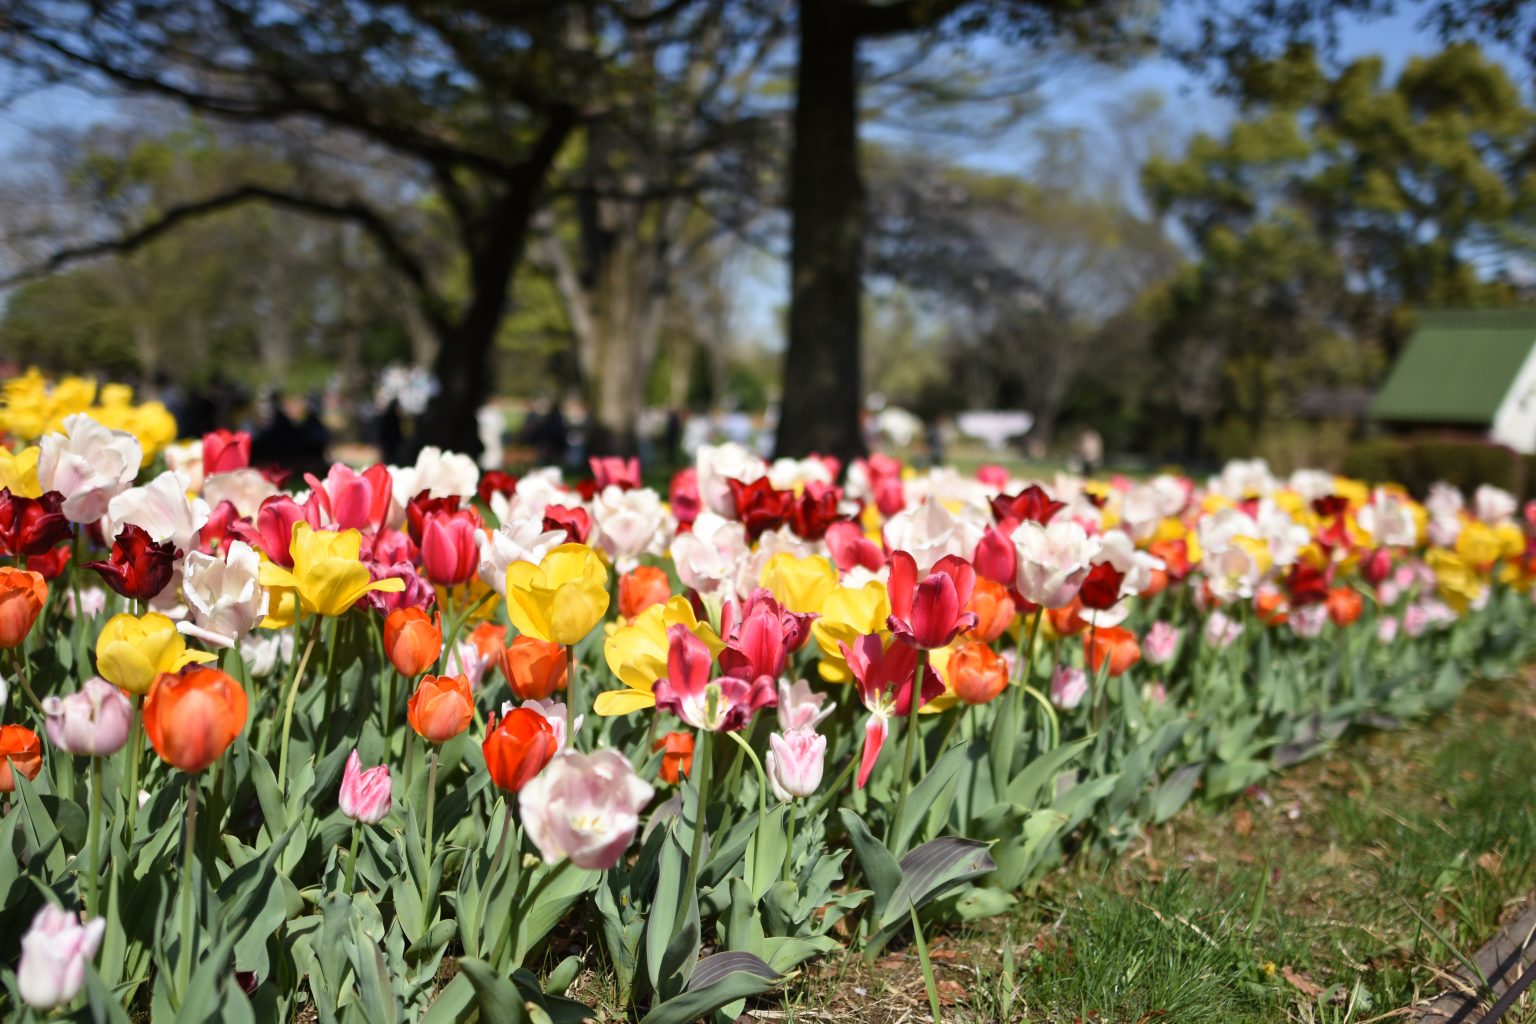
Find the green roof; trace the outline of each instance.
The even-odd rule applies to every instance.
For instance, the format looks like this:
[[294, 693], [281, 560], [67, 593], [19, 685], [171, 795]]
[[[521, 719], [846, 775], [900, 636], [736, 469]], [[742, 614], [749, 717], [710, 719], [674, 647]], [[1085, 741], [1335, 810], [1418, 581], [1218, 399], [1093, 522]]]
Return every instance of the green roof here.
[[1536, 341], [1536, 311], [1477, 311], [1422, 314], [1417, 330], [1397, 360], [1371, 406], [1372, 418], [1385, 421], [1490, 424]]

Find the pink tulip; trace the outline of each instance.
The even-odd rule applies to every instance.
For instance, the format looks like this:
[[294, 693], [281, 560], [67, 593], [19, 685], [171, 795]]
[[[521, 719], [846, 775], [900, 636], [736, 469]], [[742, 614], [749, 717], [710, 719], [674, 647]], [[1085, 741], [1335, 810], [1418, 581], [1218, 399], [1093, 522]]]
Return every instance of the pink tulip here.
[[976, 625], [977, 615], [965, 610], [974, 589], [975, 571], [967, 561], [954, 555], [947, 555], [937, 561], [929, 574], [919, 582], [915, 559], [904, 550], [892, 553], [888, 592], [892, 610], [887, 622], [896, 638], [907, 645], [930, 650], [947, 646], [959, 632]]
[[355, 749], [347, 759], [341, 784], [338, 801], [341, 811], [350, 819], [365, 824], [374, 824], [382, 820], [388, 813], [391, 806], [392, 782], [388, 765], [379, 765], [365, 771], [361, 771], [359, 754]]
[[712, 680], [713, 661], [708, 647], [683, 625], [675, 624], [669, 627], [668, 675], [656, 682], [654, 689], [657, 708], [672, 712], [693, 727], [713, 731], [737, 731], [745, 727], [759, 708], [776, 704], [775, 680], [765, 675], [750, 680], [727, 675]]
[[471, 509], [437, 512], [426, 517], [422, 530], [421, 545], [422, 568], [425, 575], [436, 584], [443, 586], [457, 586], [474, 576], [479, 563], [479, 549], [477, 538], [480, 528], [479, 518]]
[[606, 870], [619, 862], [633, 839], [639, 823], [639, 815], [654, 795], [654, 789], [635, 774], [627, 759], [614, 750], [600, 750], [590, 754], [570, 752], [558, 756], [519, 792], [520, 815], [528, 835], [548, 864], [568, 857], [575, 866], [589, 870]]
[[[861, 788], [866, 784], [889, 732], [889, 718], [906, 716], [910, 711], [918, 657], [916, 648], [902, 643], [892, 643], [887, 650], [880, 634], [868, 634], [858, 637], [852, 646], [839, 642], [839, 646], [856, 682], [861, 700], [872, 715], [866, 724], [866, 735], [857, 784]], [[924, 673], [919, 707], [943, 693], [944, 685], [930, 669]]]
[[638, 459], [633, 457], [626, 459], [619, 457], [590, 457], [589, 463], [597, 488], [600, 491], [610, 486], [616, 486], [624, 490], [640, 488], [642, 480], [640, 463]]
[[106, 927], [106, 919], [96, 918], [82, 924], [77, 916], [50, 902], [35, 916], [30, 928], [21, 941], [21, 952], [16, 981], [18, 993], [26, 1003], [36, 1009], [46, 1011], [65, 1005], [74, 999], [84, 985], [86, 962], [95, 956]]
[[100, 678], [91, 678], [85, 682], [80, 691], [63, 698], [51, 696], [44, 700], [45, 729], [52, 743], [69, 754], [102, 757], [109, 756], [122, 748], [128, 737], [132, 716], [131, 704], [121, 690]]
[[387, 578], [398, 578], [405, 581], [405, 589], [399, 592], [371, 591], [364, 596], [362, 604], [386, 616], [393, 610], [403, 607], [417, 607], [427, 611], [435, 603], [436, 595], [431, 583], [419, 574], [410, 561], [400, 561], [392, 564], [369, 563], [370, 575], [374, 581]]
[[699, 492], [697, 470], [691, 467], [677, 471], [670, 482], [668, 496], [668, 501], [673, 515], [680, 524], [691, 524], [697, 519], [702, 510], [702, 500]]
[[780, 728], [786, 732], [798, 729], [813, 729], [829, 716], [836, 708], [836, 703], [827, 703], [827, 694], [813, 692], [806, 680], [800, 679], [791, 686], [785, 679], [778, 683], [779, 697], [777, 709]]
[[293, 568], [293, 561], [290, 549], [294, 526], [301, 521], [305, 522], [318, 531], [322, 526], [321, 506], [313, 500], [302, 504], [287, 495], [275, 495], [263, 501], [256, 515], [254, 528], [247, 527], [240, 531], [240, 538], [265, 553], [271, 561], [285, 568]]
[[331, 466], [323, 482], [310, 474], [304, 475], [315, 498], [332, 524], [340, 529], [356, 529], [366, 532], [376, 532], [384, 526], [390, 511], [393, 480], [386, 466], [378, 463], [359, 473], [340, 463]]
[[1068, 666], [1060, 666], [1052, 677], [1050, 697], [1053, 704], [1064, 710], [1072, 710], [1079, 706], [1087, 693], [1088, 683], [1086, 673], [1081, 669]]
[[810, 615], [788, 612], [766, 589], [758, 588], [749, 598], [744, 609], [739, 614], [734, 603], [726, 603], [722, 619], [722, 631], [727, 638], [727, 646], [719, 655], [720, 666], [727, 674], [750, 680], [763, 676], [776, 680], [783, 674], [789, 653], [803, 646], [809, 634]]
[[1009, 535], [997, 526], [989, 526], [978, 543], [973, 556], [973, 563], [976, 573], [985, 578], [1007, 586], [1014, 585], [1017, 568], [1017, 551]]
[[1167, 622], [1159, 620], [1151, 625], [1143, 639], [1142, 647], [1144, 656], [1150, 665], [1160, 666], [1167, 664], [1175, 656], [1182, 631]]
[[869, 539], [857, 524], [847, 521], [832, 524], [827, 528], [824, 538], [829, 553], [833, 561], [841, 571], [847, 572], [857, 567], [862, 567], [872, 572], [879, 570], [885, 564], [886, 556], [882, 547]]
[[825, 737], [808, 728], [802, 728], [783, 733], [772, 733], [769, 738], [770, 749], [766, 758], [766, 774], [775, 793], [783, 802], [797, 797], [807, 797], [815, 793], [822, 781], [827, 742]]
[[206, 434], [202, 437], [202, 455], [203, 473], [205, 477], [249, 467], [252, 438], [248, 432], [219, 429]]

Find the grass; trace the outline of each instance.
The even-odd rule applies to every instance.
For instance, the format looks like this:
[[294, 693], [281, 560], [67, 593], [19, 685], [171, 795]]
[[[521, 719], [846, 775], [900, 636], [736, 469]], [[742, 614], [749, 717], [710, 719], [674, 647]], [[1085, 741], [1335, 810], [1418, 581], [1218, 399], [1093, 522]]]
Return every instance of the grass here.
[[[1084, 859], [1048, 878], [1013, 916], [963, 931], [927, 936], [945, 1021], [981, 1022], [1311, 1022], [1349, 1024], [1398, 1019], [1402, 1009], [1449, 988], [1447, 978], [1523, 906], [1536, 884], [1536, 689], [1527, 678], [1478, 685], [1448, 714], [1401, 731], [1364, 736], [1224, 806], [1196, 806], [1147, 834], [1119, 857]], [[774, 1006], [762, 1005], [755, 1020], [857, 1020], [878, 1024], [932, 1019], [915, 950], [905, 950], [867, 966], [855, 955], [812, 967]], [[1529, 1006], [1505, 1019], [1536, 1021]]]

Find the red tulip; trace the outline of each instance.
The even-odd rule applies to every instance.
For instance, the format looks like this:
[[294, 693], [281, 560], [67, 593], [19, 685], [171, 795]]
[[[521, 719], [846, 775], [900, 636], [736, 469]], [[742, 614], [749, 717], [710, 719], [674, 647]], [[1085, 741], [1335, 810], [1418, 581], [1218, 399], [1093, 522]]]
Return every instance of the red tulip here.
[[477, 539], [480, 529], [479, 515], [469, 508], [451, 512], [437, 512], [426, 517], [422, 530], [421, 549], [422, 567], [425, 575], [436, 584], [443, 586], [457, 586], [474, 576], [479, 563], [479, 550]]
[[477, 495], [482, 502], [489, 505], [492, 495], [499, 494], [510, 497], [515, 491], [518, 481], [518, 477], [500, 470], [493, 469], [485, 471], [481, 476], [477, 488]]
[[1291, 567], [1284, 580], [1285, 586], [1290, 596], [1290, 602], [1295, 608], [1324, 602], [1328, 597], [1329, 580], [1327, 574], [1303, 562], [1297, 562]]
[[58, 491], [50, 491], [35, 499], [13, 495], [9, 489], [0, 489], [0, 555], [23, 557], [43, 554], [72, 536], [72, 526], [62, 511], [63, 496]]
[[1010, 520], [1017, 522], [1031, 520], [1046, 526], [1058, 512], [1065, 507], [1065, 503], [1054, 500], [1044, 489], [1032, 483], [1017, 495], [998, 495], [992, 499], [991, 505], [995, 519], [1000, 523]]
[[691, 775], [691, 771], [695, 745], [693, 732], [670, 732], [653, 742], [652, 751], [664, 751], [660, 767], [660, 777], [668, 783], [676, 785], [681, 777]]
[[1006, 586], [1012, 585], [1016, 579], [1017, 559], [1017, 549], [1007, 532], [996, 526], [989, 526], [976, 546], [972, 561], [976, 572], [979, 576]]
[[807, 540], [821, 540], [833, 524], [846, 518], [840, 510], [842, 492], [840, 488], [813, 480], [805, 486], [805, 490], [794, 503], [790, 513], [790, 526], [795, 534]]
[[[861, 788], [866, 784], [889, 732], [889, 718], [910, 714], [918, 657], [916, 648], [902, 643], [893, 643], [886, 649], [879, 633], [859, 636], [852, 647], [839, 641], [839, 646], [858, 687], [861, 700], [871, 715], [866, 725], [865, 739], [856, 786]], [[944, 685], [931, 670], [923, 672], [919, 707], [943, 693]]]
[[243, 540], [262, 551], [273, 562], [285, 568], [294, 567], [290, 549], [294, 527], [300, 521], [306, 522], [316, 531], [322, 527], [322, 510], [318, 502], [312, 501], [300, 504], [287, 495], [275, 495], [264, 500], [258, 510], [253, 528], [239, 528], [238, 524], [231, 527], [232, 531], [237, 530]]
[[1115, 568], [1113, 564], [1107, 561], [1097, 563], [1092, 566], [1079, 591], [1079, 599], [1084, 607], [1099, 610], [1106, 610], [1112, 607], [1119, 601], [1121, 586], [1124, 580], [1124, 574]]
[[205, 477], [248, 467], [250, 463], [251, 437], [247, 432], [219, 429], [204, 435], [202, 442], [203, 454], [203, 472]]
[[1360, 568], [1363, 578], [1374, 586], [1378, 586], [1390, 575], [1393, 565], [1392, 552], [1387, 548], [1378, 548], [1372, 551], [1361, 560]]
[[542, 771], [556, 753], [558, 743], [554, 729], [544, 715], [530, 708], [520, 707], [510, 711], [493, 724], [482, 745], [485, 762], [493, 783], [505, 792], [516, 793]]
[[[242, 524], [242, 518], [232, 501], [226, 499], [221, 501], [211, 512], [209, 520], [198, 530], [198, 549], [204, 553], [214, 553], [225, 548], [229, 539], [238, 539], [238, 531], [237, 524]], [[247, 520], [243, 525], [250, 526]]]
[[422, 542], [425, 523], [429, 516], [440, 513], [458, 511], [461, 506], [460, 496], [454, 495], [432, 499], [428, 490], [422, 490], [406, 504], [407, 531], [411, 540], [419, 546]]
[[696, 469], [690, 467], [676, 472], [669, 485], [668, 498], [672, 513], [681, 526], [692, 525], [702, 509], [702, 501], [698, 490]]
[[961, 630], [970, 628], [976, 624], [976, 615], [965, 610], [974, 589], [975, 573], [970, 564], [957, 556], [950, 555], [940, 559], [922, 582], [917, 581], [916, 561], [905, 550], [892, 553], [889, 581], [887, 587], [892, 610], [887, 622], [895, 637], [905, 644], [930, 650], [947, 646]]
[[579, 506], [569, 507], [557, 504], [551, 504], [545, 508], [544, 523], [544, 531], [564, 531], [570, 543], [585, 543], [590, 534], [592, 523], [590, 515], [585, 509]]
[[46, 580], [51, 581], [58, 578], [70, 561], [72, 553], [71, 544], [62, 544], [53, 549], [40, 554], [28, 556], [25, 561], [26, 569], [39, 574]]
[[796, 500], [795, 492], [776, 490], [766, 476], [747, 484], [730, 477], [726, 481], [732, 493], [737, 517], [744, 525], [749, 539], [755, 541], [765, 532], [778, 528], [788, 521]]
[[145, 529], [133, 524], [127, 524], [113, 541], [110, 560], [86, 563], [84, 567], [96, 570], [116, 593], [132, 600], [146, 601], [158, 595], [170, 582], [174, 573], [175, 562], [183, 553], [170, 541], [155, 543]]
[[881, 568], [885, 563], [886, 557], [883, 548], [865, 536], [860, 527], [854, 522], [844, 521], [831, 524], [827, 529], [824, 536], [831, 558], [841, 571], [846, 572], [860, 565], [873, 572]]

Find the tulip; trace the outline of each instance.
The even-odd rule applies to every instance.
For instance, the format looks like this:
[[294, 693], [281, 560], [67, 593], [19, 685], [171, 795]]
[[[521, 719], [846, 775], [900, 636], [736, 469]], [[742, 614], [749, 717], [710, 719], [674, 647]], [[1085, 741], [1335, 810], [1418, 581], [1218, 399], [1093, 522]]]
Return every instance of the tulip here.
[[788, 610], [798, 613], [818, 613], [838, 585], [838, 571], [827, 558], [815, 555], [800, 557], [788, 552], [781, 551], [770, 558], [762, 570], [759, 582]]
[[544, 531], [554, 531], [562, 533], [566, 543], [577, 544], [586, 544], [591, 533], [592, 527], [591, 515], [586, 509], [579, 506], [572, 507], [559, 504], [548, 504], [544, 510], [543, 527]]
[[513, 562], [507, 569], [506, 584], [509, 618], [519, 632], [569, 647], [584, 638], [603, 617], [608, 607], [607, 572], [595, 551], [581, 544], [565, 544], [551, 550], [537, 566], [526, 562]]
[[1050, 698], [1053, 704], [1063, 710], [1071, 710], [1077, 708], [1082, 702], [1087, 693], [1088, 687], [1087, 675], [1083, 670], [1069, 666], [1059, 666], [1053, 675], [1050, 688]]
[[504, 597], [506, 593], [507, 568], [514, 562], [523, 561], [537, 565], [553, 549], [566, 541], [565, 531], [545, 531], [541, 516], [539, 520], [503, 521], [498, 529], [488, 534], [479, 532], [477, 539], [480, 549], [478, 572], [480, 579]]
[[72, 527], [62, 511], [62, 495], [54, 491], [33, 499], [12, 493], [9, 488], [0, 488], [0, 554], [16, 557], [27, 557], [46, 553], [56, 545], [71, 538]]
[[510, 701], [503, 702], [501, 710], [503, 716], [518, 706], [534, 711], [544, 717], [552, 729], [555, 740], [555, 749], [557, 753], [565, 748], [568, 740], [582, 725], [585, 716], [578, 716], [574, 723], [568, 722], [568, 709], [565, 703], [548, 699], [524, 701], [520, 706]]
[[473, 715], [472, 698], [468, 679], [464, 675], [448, 676], [424, 675], [408, 702], [408, 720], [416, 733], [431, 743], [442, 743], [460, 734], [468, 727]]
[[1358, 591], [1348, 587], [1336, 587], [1329, 591], [1326, 602], [1329, 617], [1339, 628], [1344, 628], [1358, 620], [1363, 610], [1363, 597]]
[[63, 419], [64, 433], [48, 433], [40, 441], [36, 475], [42, 492], [57, 491], [63, 496], [62, 511], [71, 522], [88, 523], [101, 519], [107, 512], [109, 500], [131, 485], [143, 463], [143, 450], [137, 438], [124, 431], [106, 429], [85, 413], [76, 413]]
[[260, 559], [256, 551], [243, 541], [232, 540], [221, 557], [196, 551], [188, 555], [183, 566], [181, 588], [193, 620], [177, 624], [181, 632], [222, 648], [233, 647], [239, 639], [254, 628], [268, 613], [268, 595], [260, 583]]
[[[909, 711], [918, 656], [917, 649], [908, 645], [894, 643], [886, 649], [880, 635], [872, 633], [858, 637], [852, 646], [840, 643], [844, 659], [858, 686], [861, 700], [872, 715], [866, 725], [866, 735], [857, 784], [861, 788], [865, 785], [887, 737], [889, 717], [905, 715]], [[925, 673], [922, 703], [942, 692], [942, 685]], [[930, 679], [935, 685], [930, 693]]]
[[1144, 655], [1149, 663], [1155, 666], [1167, 665], [1173, 658], [1177, 650], [1181, 632], [1178, 628], [1162, 620], [1153, 623], [1144, 637], [1142, 646]]
[[187, 649], [184, 638], [170, 618], [152, 612], [140, 617], [122, 613], [110, 618], [98, 636], [96, 647], [98, 673], [107, 681], [135, 695], [147, 694], [160, 674], [177, 672], [189, 664], [216, 661], [214, 654]]
[[181, 673], [166, 673], [159, 676], [149, 694], [143, 709], [145, 734], [162, 759], [185, 772], [198, 772], [208, 767], [224, 753], [243, 729], [247, 721], [248, 703], [245, 692], [234, 679], [219, 670], [205, 667], [192, 667]]
[[1243, 624], [1218, 609], [1211, 612], [1207, 617], [1203, 631], [1203, 638], [1208, 645], [1221, 650], [1225, 650], [1240, 637], [1244, 629]]
[[36, 474], [40, 452], [39, 446], [32, 445], [14, 453], [0, 445], [0, 487], [8, 490], [16, 496], [27, 498], [41, 498], [44, 494]]
[[654, 795], [654, 789], [635, 774], [627, 759], [614, 750], [602, 750], [591, 754], [567, 753], [556, 759], [543, 773], [526, 785], [519, 795], [519, 805], [527, 834], [548, 864], [567, 858], [579, 868], [599, 871], [614, 867], [622, 858], [638, 829], [639, 815]]
[[658, 494], [651, 490], [621, 490], [615, 486], [601, 490], [592, 503], [593, 531], [590, 542], [606, 554], [620, 571], [636, 568], [641, 555], [660, 552], [669, 531], [668, 516]]
[[202, 462], [205, 477], [245, 468], [250, 465], [251, 437], [248, 432], [217, 429], [204, 435], [202, 439]]
[[1017, 551], [1008, 533], [995, 526], [990, 526], [976, 546], [972, 559], [972, 563], [979, 577], [1007, 586], [1015, 582], [1017, 570]]
[[961, 645], [950, 656], [944, 671], [951, 689], [965, 703], [973, 705], [985, 704], [997, 697], [1006, 687], [1008, 682], [1008, 668], [1004, 659], [983, 642], [972, 642]]
[[291, 546], [292, 571], [273, 563], [264, 563], [261, 568], [261, 581], [264, 586], [294, 588], [304, 612], [325, 616], [341, 616], [369, 591], [398, 592], [405, 590], [404, 581], [392, 577], [373, 581], [369, 569], [360, 561], [361, 535], [354, 529], [337, 532], [314, 530], [306, 521], [294, 524]]
[[619, 614], [627, 621], [631, 621], [648, 607], [665, 603], [671, 595], [667, 574], [662, 569], [652, 566], [640, 566], [620, 576], [618, 586]]
[[418, 607], [397, 608], [389, 613], [384, 623], [383, 640], [385, 653], [395, 669], [407, 678], [416, 678], [436, 663], [442, 651], [442, 636], [439, 616], [436, 620]]
[[663, 755], [660, 767], [660, 777], [669, 784], [678, 784], [680, 777], [691, 775], [695, 742], [694, 733], [673, 731], [652, 742], [652, 752], [662, 751]]
[[912, 646], [930, 650], [947, 646], [961, 630], [975, 626], [976, 614], [964, 611], [974, 589], [975, 573], [969, 563], [956, 556], [944, 556], [935, 563], [931, 572], [919, 583], [915, 559], [905, 551], [895, 551], [891, 557], [891, 572], [887, 587], [892, 611], [886, 622], [898, 640]]
[[589, 457], [589, 465], [598, 489], [603, 490], [611, 486], [617, 487], [623, 490], [629, 490], [641, 487], [642, 479], [639, 459], [633, 457], [626, 459], [619, 457]]
[[976, 616], [976, 624], [964, 634], [968, 638], [990, 644], [1005, 634], [1017, 615], [1017, 606], [1005, 585], [978, 575], [967, 610]]
[[828, 703], [826, 694], [811, 691], [809, 683], [803, 679], [797, 681], [791, 686], [788, 681], [780, 679], [778, 686], [779, 698], [777, 708], [777, 715], [781, 730], [786, 733], [799, 729], [813, 729], [833, 713], [837, 703]]
[[358, 752], [354, 750], [347, 759], [338, 797], [339, 808], [346, 817], [362, 824], [376, 824], [388, 814], [391, 806], [392, 782], [388, 765], [378, 765], [363, 772]]
[[132, 706], [122, 691], [99, 677], [94, 677], [86, 681], [79, 692], [63, 698], [52, 695], [43, 701], [45, 731], [54, 745], [72, 755], [109, 756], [121, 748], [127, 740], [132, 717]]
[[725, 481], [732, 494], [735, 516], [745, 527], [749, 540], [755, 541], [765, 532], [776, 529], [787, 522], [793, 509], [795, 498], [793, 491], [775, 489], [768, 477], [761, 477], [747, 484], [737, 479], [729, 479]]
[[841, 571], [848, 572], [858, 566], [873, 572], [877, 571], [886, 563], [885, 553], [881, 546], [868, 538], [856, 523], [844, 521], [832, 524], [827, 529], [823, 538], [834, 563]]
[[0, 725], [0, 794], [15, 791], [15, 773], [19, 773], [29, 780], [35, 779], [42, 768], [41, 744], [38, 736], [32, 730], [20, 725]]
[[1091, 570], [1092, 561], [1099, 549], [1099, 541], [1089, 537], [1081, 525], [1071, 520], [1058, 521], [1046, 526], [1032, 520], [1025, 520], [1010, 535], [1017, 550], [1017, 590], [1026, 600], [1049, 609], [1062, 608], [1075, 597]]
[[30, 632], [47, 600], [48, 588], [41, 573], [10, 567], [0, 567], [0, 648], [14, 648], [19, 646]]
[[445, 452], [432, 445], [421, 449], [413, 467], [390, 468], [396, 495], [412, 496], [424, 493], [433, 498], [454, 496], [469, 498], [476, 493], [479, 471], [474, 459], [461, 453]]
[[377, 464], [360, 473], [339, 462], [330, 467], [324, 482], [307, 473], [305, 478], [311, 489], [312, 502], [317, 502], [330, 523], [340, 529], [353, 529], [373, 533], [380, 531], [388, 520], [393, 492], [393, 481], [387, 466]]
[[202, 498], [189, 498], [187, 493], [188, 481], [178, 473], [168, 471], [161, 474], [144, 486], [130, 488], [114, 496], [109, 502], [106, 517], [101, 524], [104, 537], [115, 537], [129, 524], [141, 527], [155, 543], [170, 543], [182, 551], [194, 550], [198, 545], [198, 534], [212, 515], [207, 501]]
[[21, 941], [21, 955], [17, 967], [16, 988], [23, 1001], [36, 1010], [46, 1011], [61, 1007], [73, 1001], [84, 986], [86, 964], [96, 953], [106, 928], [106, 919], [98, 917], [84, 923], [75, 915], [49, 902], [38, 912]]
[[554, 728], [540, 710], [525, 706], [508, 710], [491, 726], [481, 747], [492, 782], [505, 792], [516, 793], [524, 789], [549, 763], [559, 749], [559, 741]]
[[519, 478], [502, 470], [491, 469], [483, 472], [477, 486], [476, 494], [482, 503], [489, 505], [493, 495], [508, 497], [514, 494]]
[[818, 668], [821, 678], [829, 682], [848, 682], [853, 678], [842, 654], [844, 645], [852, 645], [859, 636], [885, 631], [891, 609], [885, 585], [878, 581], [871, 581], [858, 588], [838, 587], [825, 599], [819, 615], [811, 624], [811, 629], [822, 655]]
[[1032, 484], [1015, 496], [999, 495], [990, 501], [993, 513], [998, 522], [1012, 521], [1017, 522], [1031, 521], [1043, 525], [1049, 524], [1057, 513], [1066, 507], [1065, 503], [1052, 499], [1046, 491], [1038, 485]]
[[1096, 673], [1107, 662], [1110, 676], [1117, 677], [1141, 659], [1141, 650], [1134, 633], [1122, 627], [1099, 627], [1088, 634], [1084, 641], [1085, 654]]
[[609, 716], [626, 714], [655, 705], [654, 683], [667, 673], [667, 662], [670, 645], [668, 630], [672, 625], [681, 625], [700, 638], [714, 655], [723, 648], [723, 644], [708, 623], [698, 621], [693, 607], [686, 597], [675, 596], [662, 606], [652, 606], [635, 619], [631, 625], [618, 628], [604, 642], [604, 656], [609, 669], [624, 685], [623, 689], [602, 691], [595, 699], [593, 709], [598, 715]]
[[112, 590], [130, 600], [147, 601], [159, 595], [171, 581], [174, 574], [175, 563], [182, 553], [171, 541], [156, 544], [144, 528], [128, 523], [119, 532], [111, 547], [111, 556], [109, 560], [85, 563], [83, 567], [97, 571]]
[[516, 637], [507, 648], [502, 649], [499, 659], [501, 670], [514, 694], [524, 700], [545, 700], [557, 691], [565, 688], [568, 662], [565, 650], [561, 645], [524, 635]]
[[827, 739], [811, 729], [795, 729], [785, 733], [774, 733], [769, 736], [770, 749], [765, 760], [766, 773], [775, 794], [782, 801], [789, 801], [797, 797], [807, 797], [814, 794], [822, 782]]
[[369, 563], [368, 567], [371, 579], [375, 582], [386, 579], [399, 579], [402, 584], [402, 589], [390, 592], [372, 591], [365, 595], [362, 602], [365, 607], [385, 615], [399, 608], [416, 608], [427, 612], [436, 602], [436, 594], [430, 582], [420, 575], [413, 564], [407, 560], [389, 564]]
[[314, 500], [301, 504], [286, 495], [278, 494], [262, 501], [256, 514], [254, 528], [245, 538], [254, 546], [260, 548], [272, 562], [281, 567], [291, 569], [294, 565], [293, 545], [295, 528], [301, 522], [306, 523], [312, 528], [319, 529], [322, 519], [322, 505]]
[[1117, 567], [1108, 560], [1095, 562], [1082, 582], [1078, 595], [1078, 599], [1084, 607], [1098, 611], [1107, 611], [1120, 601], [1122, 586], [1125, 580], [1125, 573], [1116, 568]]
[[773, 680], [765, 675], [748, 680], [728, 675], [712, 680], [713, 660], [708, 646], [684, 626], [674, 625], [668, 628], [669, 646], [667, 675], [656, 683], [654, 691], [657, 709], [671, 711], [694, 728], [712, 731], [738, 731], [746, 726], [759, 708], [776, 704], [777, 696]]
[[423, 524], [421, 542], [422, 567], [425, 574], [434, 584], [447, 587], [456, 586], [468, 580], [474, 575], [479, 562], [479, 547], [477, 541], [480, 530], [479, 516], [471, 510], [465, 509], [451, 512], [441, 512], [427, 516]]

